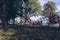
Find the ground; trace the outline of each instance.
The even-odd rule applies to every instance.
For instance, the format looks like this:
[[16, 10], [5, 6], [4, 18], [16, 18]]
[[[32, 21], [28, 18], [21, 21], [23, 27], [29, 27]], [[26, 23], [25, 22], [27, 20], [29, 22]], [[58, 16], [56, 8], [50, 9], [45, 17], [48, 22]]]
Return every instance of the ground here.
[[15, 25], [7, 28], [9, 29], [5, 31], [0, 30], [0, 40], [60, 40], [60, 28], [50, 27], [46, 26], [48, 27], [38, 27], [26, 26], [17, 26]]

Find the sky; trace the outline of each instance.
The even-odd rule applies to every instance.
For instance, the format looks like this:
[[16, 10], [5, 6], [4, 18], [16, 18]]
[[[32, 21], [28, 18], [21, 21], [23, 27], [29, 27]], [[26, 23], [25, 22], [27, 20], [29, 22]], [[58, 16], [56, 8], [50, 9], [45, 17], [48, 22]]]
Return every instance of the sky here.
[[[56, 3], [56, 6], [57, 10], [55, 11], [60, 11], [60, 0], [39, 0], [41, 6], [43, 6], [45, 2], [46, 4], [48, 1], [52, 1]], [[43, 7], [42, 8], [43, 10]]]

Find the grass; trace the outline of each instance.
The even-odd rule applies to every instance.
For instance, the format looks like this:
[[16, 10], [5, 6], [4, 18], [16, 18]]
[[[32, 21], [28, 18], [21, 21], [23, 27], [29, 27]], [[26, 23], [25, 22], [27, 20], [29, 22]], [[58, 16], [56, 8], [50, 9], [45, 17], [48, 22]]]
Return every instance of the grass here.
[[12, 34], [13, 35], [14, 34], [14, 30], [11, 28], [6, 31], [4, 31], [0, 30], [0, 40], [9, 40]]
[[5, 31], [0, 30], [0, 40], [60, 40], [60, 28], [50, 27], [37, 27], [25, 26], [19, 26], [15, 25], [11, 25], [7, 28], [9, 29]]

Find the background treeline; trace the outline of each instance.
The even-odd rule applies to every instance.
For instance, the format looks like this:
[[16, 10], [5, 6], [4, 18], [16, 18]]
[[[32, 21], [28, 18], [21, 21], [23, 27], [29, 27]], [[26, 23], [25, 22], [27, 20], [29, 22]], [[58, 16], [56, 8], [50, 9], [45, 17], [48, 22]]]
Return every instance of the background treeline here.
[[[50, 18], [49, 19], [50, 23], [53, 23], [54, 22], [54, 18], [55, 16], [53, 15], [56, 15], [56, 7], [55, 2], [48, 1], [45, 5], [44, 3], [43, 9], [45, 10], [41, 10], [41, 6], [39, 1], [37, 0], [0, 0], [0, 18], [2, 22], [2, 28], [3, 30], [7, 29], [8, 23], [9, 20], [13, 20], [13, 24], [15, 24], [15, 18], [19, 16], [20, 18], [20, 26], [22, 23], [22, 18], [23, 18], [31, 14], [32, 14], [36, 15], [34, 14], [46, 16]], [[25, 23], [27, 21], [25, 18]], [[37, 14], [37, 13], [38, 13], [39, 14]], [[53, 17], [52, 18], [52, 16], [53, 16]]]

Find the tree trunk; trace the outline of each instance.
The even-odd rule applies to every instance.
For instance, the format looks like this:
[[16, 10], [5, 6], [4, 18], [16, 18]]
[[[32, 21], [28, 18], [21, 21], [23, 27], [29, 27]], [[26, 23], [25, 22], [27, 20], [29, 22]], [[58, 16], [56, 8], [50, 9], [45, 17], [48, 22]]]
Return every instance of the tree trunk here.
[[26, 18], [24, 24], [25, 26], [26, 24]]
[[27, 22], [29, 18], [26, 14], [25, 19], [24, 25], [25, 24], [26, 26], [26, 22]]
[[3, 30], [6, 30], [7, 28], [7, 0], [3, 0], [2, 3], [3, 1], [2, 12], [2, 26]]
[[24, 25], [26, 25], [26, 15], [24, 18]]
[[15, 23], [15, 18], [13, 18], [13, 26]]
[[20, 25], [22, 25], [22, 16], [20, 19]]

